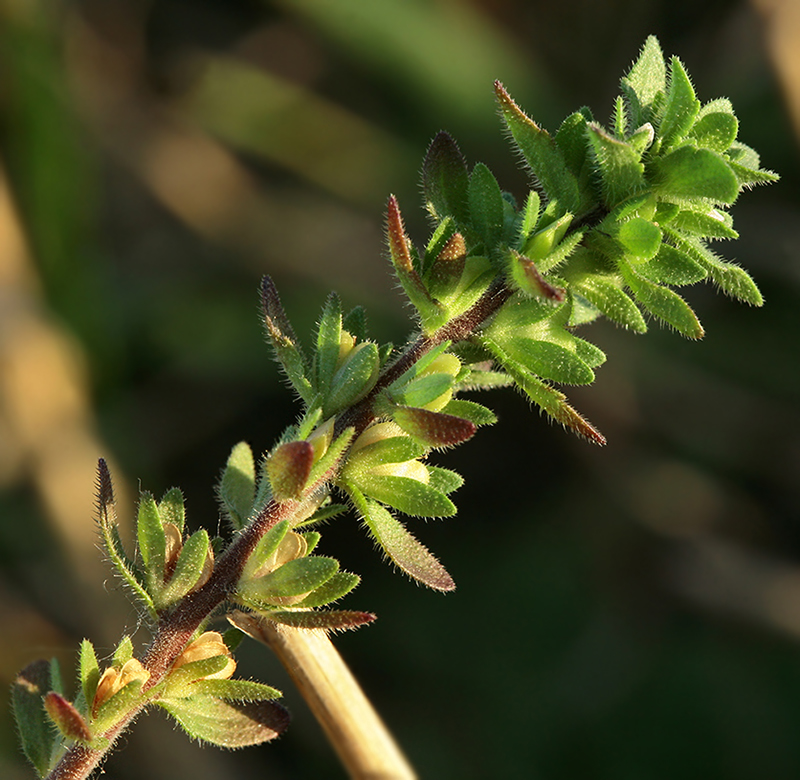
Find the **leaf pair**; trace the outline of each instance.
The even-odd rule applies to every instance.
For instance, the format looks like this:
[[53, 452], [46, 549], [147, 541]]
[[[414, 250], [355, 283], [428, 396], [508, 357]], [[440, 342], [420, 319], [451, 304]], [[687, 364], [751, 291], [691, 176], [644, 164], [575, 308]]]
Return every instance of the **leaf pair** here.
[[327, 418], [345, 409], [367, 394], [374, 384], [381, 364], [381, 357], [377, 345], [365, 339], [365, 316], [362, 308], [357, 307], [343, 320], [340, 301], [334, 293], [330, 295], [324, 307], [317, 331], [314, 358], [310, 362], [306, 357], [285, 312], [274, 284], [268, 276], [262, 280], [262, 305], [266, 332], [281, 366], [290, 383], [308, 407], [318, 406], [322, 411], [323, 418]]
[[98, 522], [103, 543], [110, 560], [138, 601], [144, 605], [153, 619], [189, 593], [199, 588], [209, 577], [213, 568], [213, 554], [208, 533], [202, 528], [184, 539], [185, 516], [182, 493], [176, 487], [167, 492], [159, 503], [147, 492], [141, 493], [137, 519], [137, 533], [138, 549], [141, 565], [128, 557], [122, 544], [118, 529], [112, 480], [105, 461], [101, 459], [98, 465]]
[[315, 532], [300, 534], [290, 530], [288, 521], [284, 520], [275, 525], [261, 538], [246, 562], [237, 588], [236, 599], [245, 606], [263, 613], [282, 613], [288, 608], [305, 611], [325, 606], [348, 594], [361, 580], [357, 575], [339, 570], [339, 563], [335, 559], [309, 555], [319, 539], [319, 534]]

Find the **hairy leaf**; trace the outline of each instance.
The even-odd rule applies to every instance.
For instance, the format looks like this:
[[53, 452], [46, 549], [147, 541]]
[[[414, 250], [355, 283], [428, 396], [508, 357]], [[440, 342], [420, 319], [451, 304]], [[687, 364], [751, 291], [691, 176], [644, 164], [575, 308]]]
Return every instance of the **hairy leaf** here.
[[454, 217], [460, 224], [468, 223], [468, 208], [467, 197], [469, 176], [466, 163], [454, 139], [445, 132], [439, 132], [431, 142], [423, 166], [423, 192], [427, 209], [434, 218], [441, 220], [448, 216]]
[[376, 616], [367, 612], [335, 610], [331, 611], [274, 611], [266, 614], [269, 619], [281, 624], [304, 629], [319, 629], [329, 631], [337, 631], [352, 630], [360, 627], [375, 620]]
[[495, 93], [505, 122], [516, 144], [534, 175], [550, 198], [557, 200], [564, 211], [575, 213], [580, 212], [583, 201], [576, 176], [569, 170], [565, 157], [551, 136], [524, 113], [508, 94], [502, 84], [498, 80], [495, 84]]
[[218, 488], [218, 495], [226, 514], [235, 530], [240, 530], [246, 523], [249, 518], [254, 506], [256, 476], [255, 463], [251, 447], [245, 442], [241, 442], [233, 447], [220, 480]]
[[490, 248], [494, 246], [501, 236], [503, 225], [503, 200], [500, 188], [494, 176], [484, 164], [478, 163], [474, 168], [469, 181], [468, 197], [472, 224], [486, 247]]
[[445, 495], [430, 485], [408, 477], [388, 475], [375, 475], [368, 472], [359, 478], [359, 487], [367, 495], [408, 515], [423, 517], [448, 517], [456, 514], [456, 507]]
[[700, 109], [700, 103], [696, 98], [694, 89], [681, 61], [676, 57], [672, 57], [671, 61], [669, 85], [663, 118], [659, 129], [662, 142], [662, 148], [668, 149], [683, 139], [692, 127]]
[[201, 694], [185, 699], [162, 701], [158, 702], [181, 726], [189, 736], [221, 747], [233, 749], [259, 744], [276, 738], [289, 726], [289, 713], [279, 704], [269, 701], [247, 702], [227, 702], [214, 696]]
[[406, 574], [433, 589], [443, 591], [455, 590], [455, 583], [439, 561], [417, 540], [381, 505], [367, 499], [351, 486], [351, 495], [370, 533], [391, 560]]
[[687, 337], [697, 339], [704, 335], [703, 329], [695, 313], [683, 299], [671, 290], [649, 281], [638, 274], [627, 264], [622, 263], [620, 267], [626, 282], [639, 302], [654, 315], [673, 327]]
[[652, 35], [647, 38], [639, 57], [621, 83], [630, 110], [632, 125], [637, 127], [654, 118], [663, 99], [666, 88], [666, 68], [662, 51], [657, 39]]
[[295, 607], [312, 608], [325, 606], [343, 597], [357, 586], [360, 581], [360, 577], [352, 573], [338, 570], [331, 578], [308, 594], [302, 601], [298, 602]]
[[283, 307], [275, 285], [269, 275], [262, 278], [261, 295], [263, 314], [266, 333], [274, 349], [276, 358], [292, 386], [304, 401], [309, 402], [314, 395], [314, 391], [308, 377], [308, 363]]
[[317, 350], [314, 361], [315, 377], [315, 389], [323, 398], [327, 397], [339, 357], [342, 331], [342, 319], [341, 304], [339, 298], [335, 293], [331, 293], [326, 301], [317, 330], [316, 346]]
[[37, 771], [40, 777], [45, 777], [51, 769], [52, 754], [56, 736], [43, 706], [44, 696], [52, 689], [50, 663], [45, 660], [37, 660], [27, 665], [17, 676], [12, 685], [12, 707], [24, 754]]

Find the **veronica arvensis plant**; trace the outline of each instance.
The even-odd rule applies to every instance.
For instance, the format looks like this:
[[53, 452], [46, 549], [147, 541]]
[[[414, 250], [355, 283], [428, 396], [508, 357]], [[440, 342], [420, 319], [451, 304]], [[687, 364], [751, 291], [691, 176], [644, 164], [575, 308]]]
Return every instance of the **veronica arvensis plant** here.
[[[757, 153], [738, 140], [738, 120], [725, 98], [701, 104], [679, 59], [666, 63], [656, 39], [651, 37], [623, 82], [607, 127], [584, 108], [567, 117], [553, 136], [528, 117], [499, 82], [494, 85], [503, 121], [534, 182], [522, 204], [505, 192], [485, 164], [469, 167], [452, 137], [441, 132], [430, 145], [423, 167], [424, 203], [434, 225], [427, 245], [417, 249], [407, 237], [397, 200], [389, 199], [386, 225], [392, 265], [416, 315], [416, 334], [402, 350], [370, 341], [362, 308], [344, 312], [335, 293], [325, 303], [309, 354], [301, 347], [271, 279], [264, 279], [261, 292], [266, 334], [284, 373], [303, 405], [299, 419], [260, 460], [245, 443], [234, 447], [218, 485], [219, 501], [232, 532], [230, 540], [212, 540], [204, 529], [186, 534], [182, 493], [173, 488], [159, 501], [143, 492], [138, 505], [136, 552], [128, 554], [117, 532], [111, 476], [102, 460], [98, 472], [98, 522], [106, 555], [151, 623], [152, 642], [139, 658], [129, 637], [122, 638], [109, 663], [101, 664], [90, 640], [80, 643], [77, 697], [67, 698], [56, 662], [35, 661], [22, 671], [13, 686], [14, 707], [25, 753], [42, 778], [86, 778], [137, 714], [150, 707], [163, 707], [192, 737], [228, 748], [268, 741], [286, 728], [289, 719], [269, 685], [236, 678], [233, 651], [245, 633], [261, 638], [276, 625], [291, 631], [352, 629], [373, 620], [373, 614], [331, 607], [360, 582], [334, 559], [315, 554], [321, 522], [351, 509], [387, 557], [411, 578], [440, 591], [455, 588], [445, 566], [413, 536], [398, 516], [447, 517], [457, 512], [451, 496], [462, 483], [460, 475], [427, 462], [428, 453], [460, 444], [496, 419], [488, 407], [460, 397], [461, 392], [516, 386], [552, 418], [594, 443], [605, 443], [602, 434], [573, 408], [557, 385], [589, 384], [607, 356], [576, 331], [601, 316], [640, 334], [654, 319], [695, 340], [704, 334], [696, 314], [673, 288], [708, 280], [732, 297], [760, 306], [763, 298], [746, 270], [717, 256], [707, 242], [738, 237], [727, 209], [745, 188], [778, 179], [761, 168]], [[227, 616], [235, 628], [212, 630], [212, 620]]]

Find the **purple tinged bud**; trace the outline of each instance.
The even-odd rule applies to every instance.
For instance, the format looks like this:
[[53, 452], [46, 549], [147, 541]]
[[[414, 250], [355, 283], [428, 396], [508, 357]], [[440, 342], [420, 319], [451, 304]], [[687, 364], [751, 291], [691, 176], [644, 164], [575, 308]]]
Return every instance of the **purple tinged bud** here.
[[303, 440], [288, 442], [280, 445], [270, 457], [267, 466], [268, 474], [274, 497], [279, 501], [290, 499], [299, 499], [306, 485], [314, 461], [314, 447], [310, 442]]
[[83, 716], [65, 697], [54, 691], [50, 691], [44, 698], [44, 705], [48, 714], [64, 736], [70, 739], [85, 743], [91, 741], [92, 734]]
[[432, 447], [447, 447], [457, 445], [469, 439], [475, 434], [477, 427], [473, 422], [453, 415], [432, 411], [426, 409], [403, 406], [399, 406], [394, 411], [393, 416], [396, 423], [405, 431], [426, 445]]

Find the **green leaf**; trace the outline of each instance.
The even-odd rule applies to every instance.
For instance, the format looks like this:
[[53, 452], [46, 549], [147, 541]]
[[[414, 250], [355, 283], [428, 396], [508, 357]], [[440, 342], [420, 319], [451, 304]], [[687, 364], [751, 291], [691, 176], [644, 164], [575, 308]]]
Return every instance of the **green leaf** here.
[[134, 650], [133, 644], [130, 636], [125, 635], [122, 639], [115, 650], [113, 657], [113, 664], [115, 668], [120, 669], [126, 663], [133, 658]]
[[591, 368], [595, 368], [603, 365], [606, 361], [606, 354], [599, 348], [586, 340], [575, 337], [573, 343], [578, 357], [587, 365]]
[[528, 117], [517, 105], [498, 81], [495, 85], [495, 92], [505, 122], [516, 144], [534, 175], [550, 199], [558, 201], [563, 211], [574, 213], [581, 211], [583, 201], [577, 178], [569, 169], [565, 157], [551, 136]]
[[725, 157], [737, 178], [740, 186], [747, 187], [757, 184], [773, 182], [779, 180], [779, 176], [771, 171], [760, 169], [760, 161], [758, 153], [750, 147], [740, 142], [734, 142], [729, 150], [725, 153]]
[[294, 605], [299, 608], [313, 608], [327, 605], [343, 597], [357, 586], [360, 581], [360, 576], [349, 572], [338, 571], [328, 580], [320, 586], [312, 591], [301, 601]]
[[310, 517], [294, 526], [295, 529], [305, 528], [318, 523], [326, 523], [331, 519], [344, 513], [349, 509], [345, 504], [330, 503], [323, 506], [319, 509]]
[[732, 113], [722, 112], [706, 113], [700, 117], [691, 130], [690, 137], [698, 146], [720, 153], [727, 151], [736, 138], [738, 131], [738, 121]]
[[230, 660], [226, 654], [220, 654], [185, 663], [178, 668], [170, 672], [163, 698], [184, 698], [196, 692], [195, 684], [205, 678], [219, 673], [229, 667]]
[[546, 258], [565, 235], [573, 219], [573, 214], [568, 213], [546, 225], [536, 232], [530, 235], [523, 248], [523, 254], [532, 260], [540, 262]]
[[706, 270], [685, 253], [665, 243], [660, 249], [657, 256], [649, 262], [636, 267], [636, 272], [641, 276], [657, 284], [678, 285], [694, 284], [707, 276]]
[[364, 498], [363, 494], [352, 486], [348, 486], [350, 494], [370, 533], [386, 554], [399, 568], [411, 577], [433, 589], [443, 591], [451, 591], [455, 589], [455, 583], [439, 561], [417, 540], [384, 507], [377, 503]]
[[431, 333], [447, 321], [447, 314], [439, 304], [434, 301], [421, 279], [413, 261], [410, 245], [396, 198], [391, 195], [387, 209], [387, 234], [391, 259], [398, 279], [408, 298], [419, 314], [425, 333]]
[[370, 613], [355, 611], [306, 611], [302, 612], [288, 611], [273, 611], [266, 614], [269, 619], [279, 623], [297, 628], [312, 629], [319, 629], [329, 631], [335, 631], [352, 630], [360, 627], [375, 620], [376, 616]]
[[342, 331], [342, 320], [341, 303], [336, 293], [331, 292], [326, 301], [317, 330], [316, 349], [314, 364], [316, 382], [315, 387], [318, 393], [325, 397], [327, 396], [339, 357]]
[[[308, 531], [299, 535], [304, 539], [306, 544], [306, 555], [310, 555], [321, 539], [321, 534], [316, 531]], [[298, 525], [294, 525], [294, 529], [297, 529]]]
[[139, 549], [145, 568], [150, 590], [157, 589], [162, 584], [164, 573], [166, 544], [164, 530], [156, 502], [150, 493], [142, 492], [140, 498], [138, 511], [137, 530]]
[[638, 275], [628, 264], [623, 262], [620, 266], [624, 279], [638, 301], [655, 316], [672, 326], [681, 333], [690, 338], [702, 338], [704, 331], [695, 313], [681, 297], [669, 289], [653, 283]]
[[447, 414], [462, 418], [469, 420], [477, 426], [494, 424], [498, 419], [492, 410], [478, 403], [461, 399], [454, 399], [449, 402], [441, 411]]
[[662, 50], [656, 37], [651, 35], [647, 39], [639, 57], [620, 84], [628, 102], [632, 125], [638, 127], [654, 118], [663, 99], [666, 88], [666, 68]]
[[182, 492], [178, 487], [173, 487], [165, 493], [158, 505], [158, 510], [163, 523], [172, 523], [182, 532], [184, 528], [185, 518], [184, 497]]
[[[538, 268], [541, 273], [549, 273], [566, 260], [578, 249], [586, 233], [585, 229], [575, 230], [554, 246], [546, 257], [539, 261]], [[557, 291], [556, 295], [551, 294], [547, 295], [551, 300], [558, 301], [563, 300], [563, 290], [553, 285], [549, 285], [551, 289]]]
[[88, 706], [91, 706], [100, 677], [100, 672], [99, 665], [93, 645], [88, 639], [83, 639], [80, 646], [79, 661], [79, 678], [84, 699]]
[[349, 427], [342, 432], [328, 447], [324, 454], [313, 466], [309, 475], [307, 484], [312, 485], [320, 479], [337, 464], [351, 442], [355, 432], [354, 427]]
[[598, 275], [586, 276], [573, 283], [572, 289], [584, 297], [595, 306], [607, 317], [617, 323], [638, 333], [645, 333], [647, 329], [646, 323], [639, 309], [635, 303], [621, 288], [614, 277]]
[[549, 341], [526, 338], [514, 338], [507, 341], [504, 346], [508, 352], [514, 359], [533, 373], [543, 378], [566, 384], [588, 384], [594, 381], [594, 373], [588, 365], [582, 361], [575, 351], [556, 343]]
[[432, 466], [427, 466], [429, 474], [429, 485], [447, 496], [465, 484], [463, 478], [457, 473], [448, 469]]
[[700, 103], [696, 98], [694, 89], [681, 61], [676, 57], [672, 57], [668, 92], [663, 116], [659, 130], [659, 134], [662, 140], [662, 149], [668, 149], [683, 139], [692, 127], [700, 109]]
[[97, 498], [98, 514], [98, 523], [105, 550], [115, 568], [126, 584], [133, 592], [138, 601], [145, 606], [152, 619], [158, 618], [152, 599], [143, 586], [138, 569], [125, 553], [119, 534], [117, 522], [113, 485], [107, 465], [104, 459], [99, 459], [98, 464]]
[[367, 337], [367, 319], [364, 307], [357, 305], [344, 317], [342, 325], [345, 330], [354, 336], [357, 342], [365, 341]]
[[255, 500], [255, 463], [251, 447], [245, 442], [241, 442], [233, 447], [227, 462], [218, 486], [218, 497], [235, 531], [244, 527], [252, 512]]
[[514, 382], [513, 378], [506, 373], [501, 371], [471, 369], [458, 384], [459, 390], [471, 391], [474, 390], [485, 390], [511, 386]]
[[137, 679], [128, 683], [114, 694], [101, 705], [93, 721], [95, 732], [101, 734], [114, 726], [129, 712], [140, 705], [146, 694], [142, 693], [142, 679]]
[[514, 379], [515, 383], [529, 398], [553, 418], [579, 435], [601, 445], [605, 445], [606, 441], [599, 431], [584, 418], [568, 403], [564, 394], [548, 385], [530, 372], [526, 367], [512, 358], [499, 343], [484, 335], [480, 340], [494, 355], [498, 361]]
[[266, 532], [259, 540], [247, 559], [240, 580], [246, 580], [255, 576], [258, 572], [276, 551], [289, 530], [289, 520], [281, 520]]
[[363, 342], [354, 347], [333, 377], [329, 391], [324, 404], [324, 417], [338, 413], [367, 395], [374, 385], [378, 375], [380, 364], [380, 359], [377, 345], [371, 342]]
[[264, 276], [262, 280], [261, 294], [263, 314], [266, 333], [273, 347], [277, 359], [293, 387], [303, 400], [307, 403], [313, 398], [314, 391], [308, 378], [308, 363], [283, 307], [276, 288], [270, 277]]
[[358, 486], [367, 495], [408, 515], [422, 517], [448, 517], [456, 514], [456, 507], [449, 498], [432, 486], [408, 477], [387, 475], [376, 475], [368, 472], [360, 476]]
[[645, 189], [647, 185], [644, 176], [644, 166], [641, 160], [641, 154], [628, 143], [610, 135], [598, 123], [591, 123], [586, 125], [588, 137], [601, 178], [604, 203], [610, 210], [627, 198]]
[[675, 199], [707, 199], [717, 203], [732, 203], [737, 197], [739, 190], [739, 184], [730, 166], [723, 157], [708, 149], [697, 149], [690, 146], [681, 146], [664, 157], [653, 162], [657, 190], [666, 198]]
[[426, 450], [425, 446], [405, 435], [399, 435], [375, 441], [362, 447], [350, 456], [348, 463], [348, 468], [362, 468], [377, 464], [390, 463], [401, 463], [418, 458], [425, 454]]
[[208, 695], [227, 702], [251, 702], [268, 701], [283, 696], [280, 691], [265, 684], [253, 681], [238, 679], [201, 679], [193, 683], [194, 695]]
[[619, 225], [616, 237], [623, 247], [626, 253], [641, 261], [650, 260], [658, 254], [662, 241], [662, 233], [658, 226], [647, 220], [640, 217], [635, 217]]
[[255, 603], [278, 603], [282, 600], [310, 593], [328, 580], [338, 571], [339, 563], [335, 559], [315, 556], [314, 557], [294, 559], [284, 564], [274, 571], [260, 578], [241, 584], [240, 595], [245, 601]]
[[713, 282], [722, 289], [725, 294], [755, 306], [763, 306], [763, 298], [756, 284], [746, 271], [736, 264], [723, 260], [697, 240], [689, 240], [677, 234], [671, 234], [677, 245], [692, 258], [706, 269]]
[[210, 540], [206, 529], [200, 529], [192, 534], [185, 540], [177, 561], [173, 574], [163, 589], [159, 599], [161, 605], [169, 605], [181, 599], [194, 589], [204, 572], [210, 548]]
[[576, 178], [581, 183], [586, 176], [587, 148], [587, 141], [586, 132], [587, 120], [583, 113], [579, 111], [568, 116], [562, 123], [555, 137], [556, 144], [561, 152], [569, 170]]
[[438, 224], [426, 247], [423, 263], [423, 273], [427, 279], [436, 260], [440, 255], [456, 233], [456, 222], [451, 216], [447, 216]]
[[627, 134], [628, 123], [628, 119], [624, 100], [622, 96], [617, 96], [615, 100], [612, 119], [614, 133], [619, 139], [624, 139]]
[[44, 696], [52, 689], [50, 663], [45, 660], [37, 660], [27, 665], [17, 676], [12, 685], [12, 708], [23, 751], [27, 759], [34, 767], [40, 777], [45, 777], [53, 767], [52, 757], [56, 736], [43, 705]]
[[735, 239], [740, 236], [732, 227], [732, 220], [726, 212], [712, 208], [705, 212], [681, 210], [670, 223], [670, 227], [701, 237], [728, 239]]
[[260, 744], [278, 737], [288, 726], [289, 716], [285, 709], [276, 703], [268, 701], [248, 702], [227, 702], [211, 695], [197, 695], [186, 699], [162, 701], [158, 702], [181, 726], [191, 737], [222, 747], [231, 749]]
[[468, 196], [472, 224], [488, 251], [495, 247], [501, 237], [503, 225], [503, 200], [500, 188], [495, 178], [488, 168], [482, 163], [476, 164], [470, 177]]
[[451, 389], [454, 383], [454, 377], [445, 373], [433, 373], [417, 377], [408, 382], [400, 392], [393, 392], [392, 396], [396, 403], [412, 407], [423, 407], [439, 398]]
[[469, 176], [466, 163], [454, 139], [446, 132], [439, 132], [433, 140], [428, 150], [423, 167], [423, 193], [426, 207], [434, 218], [441, 220], [448, 216], [454, 217], [460, 224], [468, 223], [468, 212], [467, 195], [469, 183]]
[[535, 191], [531, 190], [527, 197], [525, 205], [520, 214], [521, 218], [519, 229], [517, 248], [520, 249], [525, 245], [530, 237], [534, 232], [539, 219], [540, 211], [540, 200], [539, 195]]

